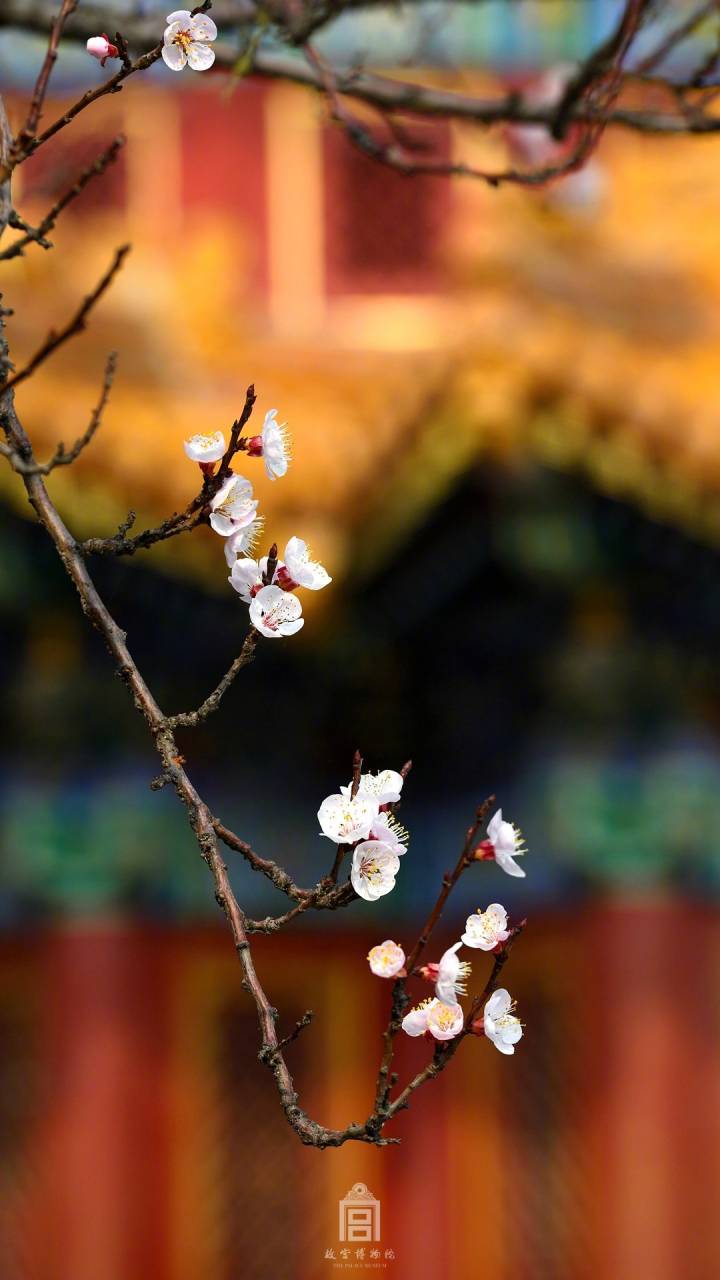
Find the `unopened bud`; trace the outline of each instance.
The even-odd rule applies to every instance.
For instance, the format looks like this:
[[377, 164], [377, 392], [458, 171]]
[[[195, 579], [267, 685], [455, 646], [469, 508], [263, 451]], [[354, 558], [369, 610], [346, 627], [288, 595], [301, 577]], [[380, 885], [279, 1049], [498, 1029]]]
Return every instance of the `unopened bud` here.
[[89, 54], [99, 60], [103, 67], [108, 58], [115, 58], [119, 57], [119, 52], [117, 46], [110, 41], [107, 35], [104, 32], [102, 35], [89, 38], [86, 44], [86, 49]]

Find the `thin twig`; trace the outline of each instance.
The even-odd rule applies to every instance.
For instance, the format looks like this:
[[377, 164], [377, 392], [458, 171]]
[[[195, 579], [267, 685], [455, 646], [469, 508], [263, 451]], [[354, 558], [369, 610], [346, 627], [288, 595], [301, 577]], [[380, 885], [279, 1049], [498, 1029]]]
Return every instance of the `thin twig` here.
[[78, 0], [62, 0], [61, 7], [51, 27], [47, 50], [37, 78], [26, 119], [24, 124], [13, 141], [10, 151], [8, 172], [2, 174], [0, 181], [4, 181], [17, 163], [29, 153], [29, 149], [35, 140], [51, 74], [58, 55], [58, 47], [66, 22], [77, 7]]
[[148, 68], [161, 57], [164, 44], [160, 43], [151, 50], [134, 61], [129, 67], [121, 66], [120, 70], [96, 88], [88, 91], [62, 115], [38, 135], [28, 139], [21, 149], [12, 151], [0, 168], [0, 184], [6, 181], [18, 165], [22, 163], [39, 148], [71, 123], [84, 110], [102, 97], [119, 91], [124, 81], [131, 75]]
[[37, 475], [48, 476], [56, 467], [72, 464], [92, 440], [101, 424], [103, 413], [107, 403], [116, 371], [117, 353], [113, 352], [108, 356], [99, 400], [92, 412], [89, 424], [84, 433], [78, 438], [70, 449], [66, 450], [62, 442], [58, 446], [53, 456], [45, 463], [28, 463], [13, 451], [9, 445], [0, 444], [0, 452], [9, 459], [14, 470], [22, 475]]
[[69, 204], [76, 200], [91, 181], [105, 172], [109, 165], [115, 161], [121, 148], [125, 145], [126, 139], [120, 134], [90, 166], [81, 173], [74, 184], [56, 202], [35, 228], [23, 225], [24, 234], [0, 253], [0, 261], [9, 260], [21, 255], [29, 244], [36, 243], [42, 248], [49, 249], [53, 245], [45, 238], [55, 225], [59, 216]]
[[208, 513], [212, 499], [222, 484], [224, 467], [228, 475], [233, 456], [244, 447], [240, 432], [251, 416], [256, 397], [252, 383], [247, 389], [244, 407], [239, 419], [234, 422], [231, 431], [230, 443], [218, 470], [213, 476], [205, 476], [201, 490], [182, 512], [173, 514], [159, 525], [128, 538], [122, 530], [108, 538], [90, 538], [83, 541], [82, 548], [86, 554], [113, 555], [133, 555], [137, 550], [146, 549], [160, 542], [192, 530], [199, 525], [208, 523]]
[[244, 641], [239, 655], [233, 662], [229, 669], [216, 688], [195, 711], [180, 713], [168, 717], [167, 722], [169, 728], [173, 729], [181, 727], [195, 727], [204, 721], [216, 710], [225, 694], [242, 668], [253, 660], [258, 634], [252, 627]]
[[78, 309], [69, 322], [61, 330], [51, 330], [44, 341], [25, 366], [7, 379], [0, 390], [5, 391], [15, 387], [32, 375], [41, 364], [71, 337], [81, 332], [86, 328], [88, 316], [111, 284], [122, 265], [130, 247], [126, 244], [117, 249], [111, 264], [91, 293], [87, 295]]

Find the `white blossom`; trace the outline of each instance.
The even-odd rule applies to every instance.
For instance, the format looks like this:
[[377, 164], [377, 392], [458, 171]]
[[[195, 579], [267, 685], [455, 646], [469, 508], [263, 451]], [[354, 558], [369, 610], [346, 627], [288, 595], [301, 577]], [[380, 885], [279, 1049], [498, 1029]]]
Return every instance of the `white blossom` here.
[[263, 584], [262, 570], [258, 562], [251, 558], [241, 557], [234, 562], [232, 571], [228, 578], [229, 582], [238, 593], [243, 601], [249, 604], [261, 588]]
[[103, 67], [109, 58], [117, 58], [119, 55], [117, 46], [110, 41], [107, 35], [104, 33], [101, 35], [92, 37], [87, 40], [86, 45], [86, 51], [92, 56], [98, 59]]
[[168, 24], [164, 33], [162, 55], [165, 64], [174, 71], [181, 71], [187, 64], [194, 70], [204, 70], [212, 66], [215, 60], [215, 54], [208, 44], [217, 38], [217, 29], [215, 23], [203, 13], [192, 16], [189, 10], [178, 10], [169, 14], [166, 20]]
[[358, 895], [368, 901], [374, 901], [390, 892], [394, 888], [396, 875], [400, 865], [399, 859], [386, 845], [377, 841], [365, 840], [358, 844], [354, 850], [351, 871], [351, 880], [353, 887]]
[[262, 455], [267, 475], [272, 480], [282, 477], [286, 474], [291, 457], [290, 451], [291, 441], [286, 424], [279, 424], [276, 420], [278, 410], [272, 409], [266, 414], [260, 436], [253, 439], [248, 450], [249, 454]]
[[243, 555], [250, 555], [255, 549], [264, 525], [264, 517], [258, 515], [247, 525], [225, 539], [224, 552], [227, 564], [232, 569], [238, 556]]
[[372, 948], [368, 954], [368, 961], [373, 974], [385, 978], [392, 978], [398, 975], [405, 965], [405, 953], [400, 945], [391, 940], [386, 941]]
[[[388, 769], [375, 774], [366, 773], [361, 775], [358, 792], [360, 794], [373, 796], [379, 805], [396, 803], [400, 798], [404, 780], [400, 772]], [[351, 784], [341, 790], [349, 792]]]
[[467, 918], [466, 925], [466, 930], [462, 935], [462, 942], [468, 947], [485, 951], [490, 951], [509, 938], [510, 932], [507, 928], [507, 911], [501, 904], [493, 903], [483, 912], [479, 910]]
[[514, 1047], [523, 1035], [522, 1024], [512, 1011], [515, 1006], [507, 990], [501, 987], [492, 994], [485, 1005], [483, 1021], [485, 1034], [500, 1052], [506, 1055], [514, 1054]]
[[460, 1004], [450, 1004], [434, 999], [429, 999], [414, 1008], [403, 1018], [402, 1029], [410, 1036], [417, 1037], [429, 1031], [435, 1039], [442, 1041], [451, 1039], [458, 1035], [464, 1024], [464, 1015]]
[[290, 583], [311, 590], [320, 590], [329, 584], [333, 580], [321, 564], [310, 560], [310, 553], [306, 542], [297, 537], [291, 537], [286, 546], [284, 556], [284, 562], [288, 577]]
[[427, 1028], [436, 1040], [443, 1041], [451, 1039], [458, 1035], [464, 1024], [464, 1014], [460, 1005], [437, 1000], [431, 1003], [427, 1015]]
[[515, 877], [524, 877], [526, 873], [514, 860], [516, 857], [524, 855], [526, 850], [520, 831], [512, 823], [502, 820], [502, 810], [499, 809], [488, 824], [487, 831], [488, 842], [492, 847], [492, 855], [499, 866], [508, 874]]
[[226, 479], [212, 499], [211, 504], [210, 524], [217, 533], [225, 537], [235, 534], [239, 530], [250, 526], [256, 518], [257, 500], [252, 499], [253, 486], [245, 477], [233, 473]]
[[263, 635], [269, 638], [275, 638], [292, 635], [298, 632], [304, 624], [301, 601], [295, 596], [274, 585], [267, 585], [260, 588], [250, 602], [250, 619], [253, 626]]
[[458, 942], [444, 953], [439, 963], [435, 988], [436, 998], [447, 1005], [456, 1005], [458, 994], [466, 994], [465, 979], [471, 974], [471, 967], [468, 963], [460, 961], [457, 953], [463, 942]]
[[354, 798], [340, 794], [335, 794], [325, 798], [318, 811], [318, 818], [321, 828], [322, 834], [337, 844], [353, 844], [361, 840], [367, 840], [374, 820], [377, 815], [377, 805], [371, 798], [358, 796]]
[[209, 434], [196, 434], [184, 441], [184, 447], [187, 457], [193, 461], [204, 464], [216, 462], [224, 456], [226, 449], [225, 437], [219, 430]]
[[[230, 583], [246, 603], [250, 603], [254, 597], [263, 586], [268, 564], [268, 556], [263, 556], [259, 562], [249, 557], [242, 557], [233, 561], [232, 571], [228, 578]], [[283, 567], [279, 563], [275, 575]], [[272, 578], [274, 583], [277, 578]]]
[[409, 836], [408, 832], [393, 816], [386, 811], [381, 811], [373, 821], [370, 833], [370, 838], [384, 843], [398, 856], [403, 856], [407, 851]]

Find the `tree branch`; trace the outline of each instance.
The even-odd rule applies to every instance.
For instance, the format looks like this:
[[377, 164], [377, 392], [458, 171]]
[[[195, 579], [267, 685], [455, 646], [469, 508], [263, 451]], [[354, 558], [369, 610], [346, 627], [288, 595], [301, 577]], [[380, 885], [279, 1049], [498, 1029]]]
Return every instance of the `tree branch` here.
[[244, 642], [240, 653], [216, 688], [204, 701], [197, 710], [173, 715], [167, 718], [167, 726], [172, 729], [182, 727], [195, 727], [206, 719], [216, 710], [225, 694], [242, 668], [252, 661], [257, 641], [257, 632], [252, 627]]
[[76, 199], [93, 179], [103, 174], [116, 159], [126, 140], [123, 136], [119, 136], [100, 155], [95, 162], [81, 173], [71, 188], [66, 191], [51, 208], [36, 228], [23, 226], [24, 234], [0, 253], [0, 261], [6, 261], [22, 255], [26, 247], [34, 242], [46, 249], [52, 248], [51, 243], [46, 238], [64, 209]]
[[17, 386], [31, 376], [41, 364], [71, 337], [81, 332], [86, 328], [88, 316], [108, 288], [122, 266], [131, 246], [125, 245], [117, 249], [109, 267], [91, 293], [87, 295], [70, 321], [60, 330], [51, 330], [42, 344], [23, 368], [5, 379], [0, 390], [6, 391]]
[[47, 463], [28, 463], [7, 445], [0, 443], [0, 453], [7, 458], [16, 472], [21, 475], [39, 475], [46, 476], [57, 467], [72, 464], [91, 441], [101, 424], [102, 416], [108, 400], [117, 366], [117, 353], [112, 352], [107, 359], [100, 397], [92, 413], [89, 425], [83, 435], [78, 438], [70, 450], [66, 450], [62, 442], [58, 446], [55, 453]]

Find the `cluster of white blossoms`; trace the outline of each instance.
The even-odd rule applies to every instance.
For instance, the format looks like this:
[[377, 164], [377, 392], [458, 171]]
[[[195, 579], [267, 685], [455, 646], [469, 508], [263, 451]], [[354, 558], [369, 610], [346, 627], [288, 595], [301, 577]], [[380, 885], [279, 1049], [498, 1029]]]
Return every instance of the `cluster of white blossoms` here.
[[[253, 495], [253, 484], [242, 475], [230, 471], [211, 499], [209, 522], [213, 530], [225, 539], [224, 550], [226, 562], [231, 571], [228, 580], [243, 601], [249, 605], [250, 622], [259, 633], [269, 638], [293, 635], [304, 626], [301, 601], [294, 593], [300, 587], [315, 591], [327, 586], [332, 580], [323, 566], [312, 559], [306, 542], [294, 535], [286, 544], [283, 560], [278, 560], [270, 577], [268, 556], [255, 560], [252, 556], [264, 525], [264, 518], [257, 513], [258, 501]], [[290, 460], [290, 440], [285, 424], [277, 423], [277, 410], [273, 409], [267, 413], [260, 433], [240, 442], [248, 457], [262, 457], [267, 475], [272, 481], [286, 475]], [[185, 453], [190, 460], [198, 463], [204, 475], [213, 475], [216, 464], [226, 456], [227, 444], [223, 431], [206, 434], [196, 434], [184, 442]]]
[[[459, 998], [467, 994], [467, 981], [471, 974], [471, 965], [459, 957], [460, 948], [500, 953], [511, 935], [506, 908], [499, 903], [492, 903], [484, 910], [479, 909], [467, 918], [461, 939], [445, 951], [438, 963], [429, 963], [407, 975], [405, 952], [400, 944], [389, 939], [371, 949], [367, 958], [373, 975], [388, 979], [418, 976], [433, 984], [435, 995], [410, 1010], [402, 1020], [402, 1029], [412, 1037], [428, 1035], [439, 1041], [452, 1040], [464, 1030], [485, 1035], [502, 1054], [511, 1055], [524, 1030], [514, 1011], [514, 1002], [505, 988], [493, 992], [485, 1004], [482, 1019], [467, 1019]], [[493, 860], [512, 877], [526, 875], [513, 859], [526, 852], [520, 832], [503, 818], [499, 809], [487, 825], [487, 837], [472, 851], [475, 860]], [[362, 892], [353, 877], [354, 888], [365, 897], [376, 897], [393, 887], [395, 874], [381, 868], [374, 873], [385, 886], [378, 892]], [[343, 810], [343, 829], [354, 833], [359, 830], [360, 810]], [[333, 812], [340, 811], [340, 797], [330, 797], [325, 806], [334, 801]], [[348, 802], [358, 807], [362, 799], [362, 785], [355, 799]], [[376, 820], [369, 844], [377, 843], [377, 824]], [[379, 775], [373, 784], [380, 791], [379, 779], [386, 775]], [[349, 788], [343, 788], [343, 799], [348, 800]], [[366, 798], [371, 788], [365, 787]]]
[[407, 851], [408, 834], [393, 817], [388, 807], [399, 801], [403, 785], [403, 775], [393, 770], [386, 770], [376, 774], [362, 774], [354, 797], [352, 783], [342, 787], [338, 793], [326, 797], [318, 811], [321, 834], [337, 844], [352, 846], [351, 881], [357, 894], [368, 901], [374, 901], [390, 892], [394, 887], [401, 857]]

